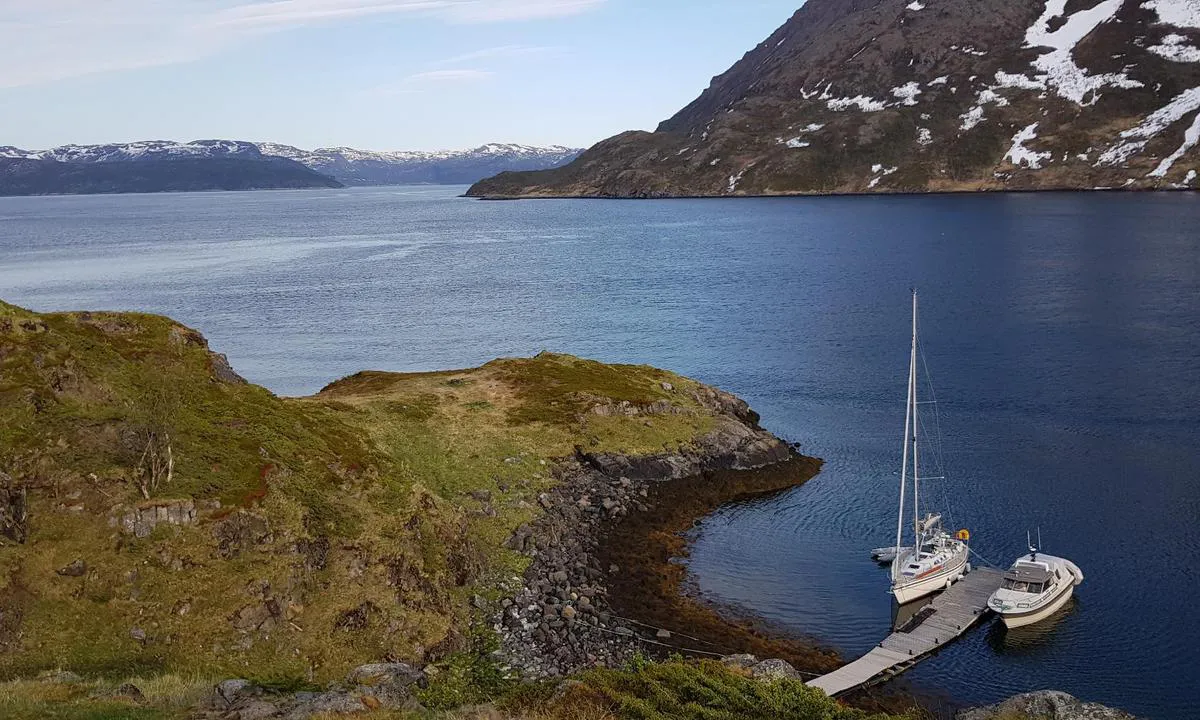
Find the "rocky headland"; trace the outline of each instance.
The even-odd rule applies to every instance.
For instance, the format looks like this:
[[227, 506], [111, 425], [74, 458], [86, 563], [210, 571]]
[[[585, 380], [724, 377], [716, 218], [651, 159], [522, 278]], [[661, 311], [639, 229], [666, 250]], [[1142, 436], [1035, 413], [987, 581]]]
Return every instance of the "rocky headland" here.
[[[495, 627], [502, 640], [499, 654], [509, 666], [530, 677], [563, 677], [590, 667], [620, 665], [637, 653], [662, 656], [671, 652], [712, 657], [748, 652], [803, 661], [804, 669], [827, 668], [836, 660], [800, 642], [769, 638], [748, 625], [728, 620], [681, 593], [682, 568], [671, 561], [686, 553], [679, 533], [721, 505], [746, 495], [783, 490], [803, 483], [819, 471], [820, 461], [802, 456], [758, 425], [758, 418], [740, 398], [705, 387], [695, 394], [701, 405], [719, 414], [717, 426], [684, 452], [633, 455], [579, 451], [555, 464], [556, 487], [538, 497], [544, 511], [536, 520], [518, 528], [507, 544], [531, 558], [520, 592], [501, 600], [501, 615]], [[627, 404], [614, 407], [597, 406], [593, 411], [626, 413], [648, 419], [672, 410], [670, 404], [640, 409]]]

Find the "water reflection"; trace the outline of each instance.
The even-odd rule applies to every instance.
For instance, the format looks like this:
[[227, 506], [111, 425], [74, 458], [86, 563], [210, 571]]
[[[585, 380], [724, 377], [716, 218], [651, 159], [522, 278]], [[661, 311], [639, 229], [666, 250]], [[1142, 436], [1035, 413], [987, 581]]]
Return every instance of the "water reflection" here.
[[1036, 623], [1015, 628], [1009, 628], [998, 619], [988, 627], [986, 638], [988, 646], [999, 654], [1016, 655], [1032, 655], [1044, 652], [1047, 646], [1061, 639], [1059, 630], [1064, 621], [1077, 611], [1078, 597], [1073, 595], [1064, 606], [1050, 617]]

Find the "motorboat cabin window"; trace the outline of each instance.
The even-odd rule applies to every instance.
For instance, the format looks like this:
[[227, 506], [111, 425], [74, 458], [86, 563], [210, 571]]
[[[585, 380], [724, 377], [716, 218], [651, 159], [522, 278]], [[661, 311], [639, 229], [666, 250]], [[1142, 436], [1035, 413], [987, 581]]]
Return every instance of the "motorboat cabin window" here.
[[1002, 588], [1006, 590], [1010, 590], [1018, 592], [1029, 592], [1027, 582], [1015, 580], [1016, 579], [1005, 578], [1002, 584]]

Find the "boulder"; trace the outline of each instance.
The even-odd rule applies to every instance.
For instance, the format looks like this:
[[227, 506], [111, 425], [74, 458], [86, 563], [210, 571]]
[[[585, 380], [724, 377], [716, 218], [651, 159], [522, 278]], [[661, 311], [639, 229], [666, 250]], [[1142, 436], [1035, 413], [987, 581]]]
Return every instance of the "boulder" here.
[[791, 680], [799, 679], [799, 674], [790, 663], [780, 659], [768, 659], [760, 662], [749, 668], [752, 678], [769, 681], [786, 679]]
[[343, 692], [325, 692], [317, 695], [295, 707], [285, 716], [290, 720], [306, 720], [314, 715], [327, 714], [332, 715], [361, 713], [369, 709], [360, 697]]
[[151, 501], [131, 510], [120, 518], [119, 523], [122, 530], [139, 538], [148, 537], [159, 524], [180, 525], [191, 525], [196, 523], [197, 514], [194, 501], [190, 499], [181, 500], [159, 500]]
[[113, 697], [118, 698], [126, 699], [139, 704], [145, 702], [145, 696], [139, 687], [131, 683], [124, 683], [117, 688], [113, 693]]
[[277, 717], [281, 714], [281, 710], [274, 704], [263, 700], [251, 700], [239, 706], [235, 711], [233, 715], [238, 720], [262, 720], [269, 718]]
[[1134, 716], [1119, 710], [1094, 703], [1083, 702], [1065, 692], [1046, 690], [1019, 695], [992, 706], [961, 711], [954, 717], [958, 720], [1137, 720]]
[[213, 699], [215, 705], [226, 708], [231, 707], [244, 696], [249, 695], [255, 687], [246, 679], [228, 679], [217, 684], [214, 690]]
[[346, 680], [347, 684], [354, 686], [409, 688], [413, 686], [423, 686], [426, 682], [426, 673], [405, 663], [378, 663], [359, 666], [349, 673]]
[[66, 566], [57, 570], [55, 574], [65, 577], [80, 577], [86, 574], [87, 570], [87, 563], [81, 559], [77, 559]]

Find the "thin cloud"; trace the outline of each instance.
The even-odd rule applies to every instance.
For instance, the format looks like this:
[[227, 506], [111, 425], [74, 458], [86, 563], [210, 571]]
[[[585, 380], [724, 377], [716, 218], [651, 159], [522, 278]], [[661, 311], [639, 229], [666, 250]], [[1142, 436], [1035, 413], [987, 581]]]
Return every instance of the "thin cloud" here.
[[475, 81], [485, 79], [494, 75], [491, 71], [472, 69], [452, 69], [450, 70], [439, 70], [417, 73], [406, 78], [405, 82], [414, 83], [437, 83], [454, 82]]
[[441, 67], [474, 62], [481, 60], [499, 59], [542, 55], [562, 52], [565, 48], [554, 46], [540, 46], [508, 45], [483, 49], [455, 56], [433, 63], [434, 67]]
[[404, 78], [398, 82], [378, 87], [369, 92], [378, 95], [392, 95], [418, 93], [448, 85], [473, 83], [487, 80], [496, 74], [492, 71], [477, 69], [460, 68], [454, 69], [434, 70], [416, 73]]
[[437, 16], [454, 22], [471, 23], [483, 23], [530, 20], [568, 16], [588, 11], [606, 0], [271, 0], [264, 2], [243, 3], [220, 12], [216, 22], [223, 26], [244, 26], [270, 30], [318, 22], [381, 14], [424, 14]]
[[602, 5], [606, 0], [207, 0], [200, 2], [183, 0], [0, 0], [0, 89], [41, 84], [89, 74], [120, 71], [189, 62], [215, 54], [263, 33], [284, 32], [298, 27], [342, 22], [362, 17], [387, 15], [436, 18], [449, 23], [495, 23], [557, 18], [584, 13]]

